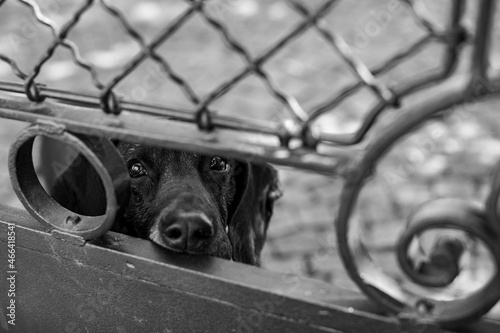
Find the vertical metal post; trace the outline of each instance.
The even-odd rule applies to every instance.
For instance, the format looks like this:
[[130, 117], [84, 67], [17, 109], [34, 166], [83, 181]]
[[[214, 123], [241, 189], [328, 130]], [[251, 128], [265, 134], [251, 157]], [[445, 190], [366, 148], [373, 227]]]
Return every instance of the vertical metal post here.
[[446, 45], [446, 49], [443, 63], [444, 71], [443, 73], [446, 75], [450, 75], [456, 67], [460, 53], [460, 45], [463, 45], [463, 41], [465, 40], [467, 33], [461, 24], [464, 14], [466, 6], [466, 1], [462, 0], [457, 0], [452, 2], [451, 11], [451, 15], [449, 24], [450, 28], [453, 33], [453, 40]]
[[486, 79], [488, 72], [489, 64], [490, 46], [492, 37], [493, 25], [495, 13], [496, 0], [483, 0], [477, 1], [478, 7], [478, 12], [476, 20], [476, 30], [474, 44], [474, 50], [471, 68], [473, 79], [483, 81]]

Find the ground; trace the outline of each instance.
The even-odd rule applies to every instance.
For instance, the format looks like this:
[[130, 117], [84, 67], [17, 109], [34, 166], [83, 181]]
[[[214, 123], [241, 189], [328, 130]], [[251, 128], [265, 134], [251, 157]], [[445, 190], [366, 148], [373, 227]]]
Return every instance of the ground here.
[[[360, 232], [382, 266], [396, 276], [401, 275], [394, 268], [394, 242], [405, 226], [407, 216], [418, 205], [433, 198], [451, 196], [482, 203], [489, 192], [491, 168], [500, 158], [500, 116], [498, 99], [458, 107], [457, 116], [447, 117], [445, 121], [434, 121], [395, 144], [394, 150], [381, 160], [375, 175], [365, 187], [357, 204], [356, 219], [364, 222]], [[343, 180], [279, 167], [284, 196], [278, 201], [263, 255], [263, 266], [269, 269], [320, 279], [350, 289], [356, 288], [345, 273], [338, 255], [334, 233], [334, 222], [340, 201]], [[371, 68], [421, 37], [426, 32], [413, 19], [408, 9], [395, 0], [359, 1], [341, 1], [326, 19], [331, 29], [342, 35], [358, 56]], [[353, 81], [355, 77], [341, 57], [312, 29], [278, 53], [264, 67], [283, 90], [295, 96], [307, 111]], [[244, 61], [227, 47], [200, 16], [183, 27], [159, 49], [174, 69], [190, 83], [197, 94], [204, 95], [245, 65]], [[231, 0], [212, 0], [207, 3], [207, 10], [227, 24], [231, 32], [255, 57], [281, 37], [299, 21], [300, 15], [281, 1]], [[138, 43], [125, 34], [117, 22], [99, 6], [95, 6], [68, 37], [78, 44], [83, 57], [97, 66], [100, 80], [107, 83], [139, 49]], [[50, 42], [50, 30], [34, 21], [28, 7], [8, 1], [0, 11], [0, 52], [13, 58], [26, 73]], [[147, 61], [118, 86], [119, 93], [131, 99], [190, 108], [192, 104], [152, 61]], [[217, 112], [275, 121], [283, 109], [282, 104], [271, 96], [258, 78], [249, 77], [213, 105]], [[136, 29], [150, 41], [166, 22], [174, 19], [186, 6], [184, 1], [128, 1], [112, 2], [122, 10]], [[37, 80], [51, 86], [72, 90], [95, 91], [87, 73], [73, 64], [68, 52], [59, 50], [47, 64]], [[376, 98], [365, 88], [320, 120], [317, 125], [336, 133], [349, 133], [356, 129]], [[382, 77], [383, 82], [394, 86], [430, 69], [439, 68], [440, 47], [433, 45]], [[20, 206], [11, 189], [7, 169], [8, 144], [25, 124], [0, 119], [0, 203]], [[44, 2], [45, 10], [52, 19], [61, 25], [75, 9], [75, 3], [55, 1]], [[437, 2], [423, 1], [429, 8], [433, 22], [444, 22], [447, 6]], [[497, 20], [491, 60], [494, 64], [500, 57], [500, 25]], [[0, 80], [5, 81], [18, 81], [6, 64], [0, 62]], [[397, 111], [391, 111], [377, 124], [387, 126]], [[321, 1], [306, 1], [312, 9]], [[377, 135], [369, 135], [368, 140], [375, 140]], [[474, 14], [472, 9], [469, 22], [473, 22]]]

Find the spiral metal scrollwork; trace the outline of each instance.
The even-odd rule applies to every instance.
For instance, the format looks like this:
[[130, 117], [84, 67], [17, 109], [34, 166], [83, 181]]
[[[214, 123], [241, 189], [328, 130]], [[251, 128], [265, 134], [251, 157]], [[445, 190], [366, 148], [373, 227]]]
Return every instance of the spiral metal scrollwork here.
[[[469, 98], [470, 90], [459, 85], [449, 89], [446, 99], [441, 95], [429, 96], [426, 101], [409, 109], [398, 119], [388, 126], [386, 131], [367, 148], [366, 152], [345, 174], [346, 182], [344, 186], [336, 227], [340, 252], [348, 273], [366, 295], [386, 308], [404, 317], [418, 318], [418, 320], [439, 323], [445, 326], [454, 326], [480, 317], [489, 311], [500, 299], [500, 223], [499, 215], [500, 177], [500, 162], [494, 167], [489, 196], [484, 205], [479, 206], [460, 199], [442, 198], [427, 202], [416, 208], [407, 220], [407, 228], [400, 237], [397, 247], [397, 258], [402, 270], [416, 288], [410, 288], [408, 284], [401, 283], [384, 272], [371, 257], [367, 248], [359, 237], [351, 232], [350, 221], [360, 192], [366, 182], [372, 175], [378, 162], [400, 139], [443, 111]], [[438, 292], [450, 286], [461, 273], [460, 263], [463, 255], [468, 252], [469, 243], [480, 244], [487, 252], [494, 266], [485, 283], [464, 295], [450, 297]], [[439, 236], [435, 238], [424, 262], [417, 263], [410, 254], [412, 246], [422, 235], [440, 230]]]
[[412, 265], [412, 259], [407, 253], [413, 239], [426, 232], [434, 229], [445, 230], [461, 230], [475, 242], [480, 241], [493, 256], [495, 261], [496, 271], [481, 288], [470, 295], [456, 300], [437, 301], [426, 299], [420, 301], [425, 301], [429, 308], [427, 313], [439, 321], [452, 322], [476, 317], [485, 313], [495, 305], [500, 298], [500, 247], [499, 236], [494, 230], [483, 209], [463, 200], [446, 198], [434, 200], [419, 207], [411, 216], [409, 225], [399, 240], [397, 251], [399, 262], [405, 273], [414, 281], [422, 285], [432, 287], [447, 287], [460, 273], [460, 257], [464, 247], [463, 240], [453, 236], [447, 237], [445, 232], [437, 241], [437, 245], [431, 249], [430, 256], [434, 260], [428, 264], [435, 268], [423, 273], [416, 271]]
[[[400, 237], [397, 246], [397, 257], [402, 270], [412, 282], [423, 287], [436, 289], [449, 286], [459, 275], [461, 258], [467, 247], [467, 240], [482, 243], [493, 259], [495, 269], [485, 284], [468, 295], [455, 299], [436, 299], [418, 294], [401, 285], [383, 272], [370, 257], [369, 252], [360, 239], [352, 239], [349, 235], [348, 221], [343, 214], [352, 209], [354, 204], [353, 197], [357, 195], [363, 182], [354, 180], [355, 184], [347, 184], [344, 194], [340, 218], [337, 225], [340, 249], [348, 271], [353, 279], [368, 296], [384, 305], [387, 309], [398, 312], [403, 316], [416, 316], [423, 320], [441, 323], [445, 325], [454, 325], [480, 317], [489, 311], [500, 299], [500, 235], [498, 229], [497, 207], [500, 175], [497, 168], [489, 202], [491, 206], [486, 209], [460, 199], [447, 198], [432, 200], [418, 207], [408, 219], [408, 226]], [[440, 230], [440, 236], [436, 238], [428, 254], [427, 261], [418, 265], [410, 254], [410, 248], [417, 238], [428, 232]], [[457, 236], [456, 231], [462, 231], [462, 236]], [[447, 230], [455, 230], [448, 235]]]

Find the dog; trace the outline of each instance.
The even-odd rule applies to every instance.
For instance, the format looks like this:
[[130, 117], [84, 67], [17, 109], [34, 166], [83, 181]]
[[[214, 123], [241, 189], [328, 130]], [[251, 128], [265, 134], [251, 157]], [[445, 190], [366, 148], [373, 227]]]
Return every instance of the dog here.
[[[116, 142], [115, 144], [129, 170], [131, 188], [129, 201], [121, 217], [114, 224], [111, 230], [149, 240], [171, 251], [201, 255], [209, 255], [253, 265], [260, 266], [260, 253], [264, 244], [268, 227], [273, 211], [274, 202], [281, 196], [277, 172], [272, 166], [266, 163], [252, 163], [230, 159], [220, 156], [211, 156], [125, 142]], [[78, 156], [64, 172], [56, 180], [51, 192], [52, 197], [65, 207], [77, 213], [87, 215], [104, 215], [106, 204], [104, 188], [96, 172], [85, 158]]]

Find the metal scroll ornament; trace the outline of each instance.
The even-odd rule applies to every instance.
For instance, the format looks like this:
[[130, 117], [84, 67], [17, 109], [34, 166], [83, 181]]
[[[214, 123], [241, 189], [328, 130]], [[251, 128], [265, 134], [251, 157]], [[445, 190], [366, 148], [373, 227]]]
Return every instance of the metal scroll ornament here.
[[[378, 162], [390, 148], [403, 136], [424, 122], [430, 114], [437, 112], [437, 108], [430, 108], [427, 114], [421, 113], [411, 118], [402, 117], [370, 147], [365, 155], [349, 172], [343, 192], [341, 205], [337, 222], [337, 235], [341, 254], [348, 272], [351, 277], [367, 295], [390, 311], [398, 313], [402, 317], [416, 318], [420, 320], [439, 323], [445, 326], [455, 326], [478, 318], [488, 312], [500, 299], [500, 230], [499, 207], [500, 181], [500, 162], [495, 166], [490, 194], [483, 208], [461, 199], [443, 198], [429, 201], [416, 208], [407, 220], [407, 227], [400, 237], [396, 247], [398, 261], [403, 272], [418, 288], [408, 288], [387, 275], [372, 259], [367, 248], [360, 239], [351, 235], [349, 222], [359, 194], [366, 180], [370, 177]], [[460, 260], [467, 246], [467, 240], [481, 244], [487, 251], [495, 266], [493, 272], [481, 287], [463, 296], [455, 298], [428, 296], [450, 285], [460, 273]], [[425, 234], [439, 229], [442, 236], [436, 239], [429, 261], [424, 268], [417, 269], [410, 252], [411, 246]], [[433, 291], [426, 294], [425, 290]]]

